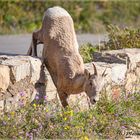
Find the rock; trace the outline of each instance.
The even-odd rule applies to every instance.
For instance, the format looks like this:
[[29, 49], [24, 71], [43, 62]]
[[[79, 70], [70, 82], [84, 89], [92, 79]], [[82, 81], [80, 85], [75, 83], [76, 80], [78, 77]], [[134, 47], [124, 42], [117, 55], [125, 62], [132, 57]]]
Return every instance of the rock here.
[[9, 111], [14, 109], [18, 107], [18, 103], [17, 105], [18, 102], [17, 101], [18, 99], [15, 100], [15, 97], [9, 97], [11, 98], [7, 98], [5, 101], [4, 108], [5, 111]]
[[[140, 49], [135, 49], [135, 48], [133, 49], [123, 49], [119, 50], [105, 51], [100, 54], [99, 55], [97, 60], [96, 58], [96, 63], [100, 63], [102, 62], [102, 65], [99, 64], [102, 70], [103, 66], [105, 66], [107, 70], [106, 71], [107, 76], [105, 79], [107, 82], [108, 83], [106, 89], [107, 93], [111, 93], [111, 96], [116, 96], [117, 93], [121, 94], [122, 90], [124, 93], [124, 89], [126, 92], [140, 92]], [[113, 63], [113, 58], [115, 58], [115, 60]], [[107, 90], [107, 87], [111, 87], [109, 88]], [[103, 62], [104, 60], [106, 61], [104, 62]], [[97, 70], [101, 71], [99, 69]], [[93, 57], [95, 56], [94, 54]], [[105, 58], [107, 59], [103, 59], [104, 58]], [[100, 73], [102, 72], [98, 72]], [[117, 90], [116, 88], [117, 86]], [[96, 55], [97, 57], [97, 54]], [[101, 59], [101, 62], [100, 61]]]
[[[9, 56], [3, 55], [5, 56], [0, 56], [0, 110], [9, 110], [20, 107], [21, 105], [25, 105], [28, 101], [31, 102], [35, 99], [36, 96], [39, 96], [39, 100], [44, 100], [44, 96], [46, 98], [47, 102], [50, 106], [54, 108], [58, 108], [58, 104], [59, 99], [57, 93], [56, 87], [54, 85], [50, 75], [48, 71], [41, 65], [41, 61], [40, 59], [27, 56]], [[140, 49], [123, 49], [119, 50], [105, 51], [101, 53], [96, 53], [96, 58], [94, 62], [97, 68], [98, 74], [102, 74], [105, 71], [106, 76], [104, 78], [104, 89], [108, 95], [108, 97], [114, 100], [118, 99], [124, 91], [129, 92], [140, 92]], [[90, 108], [90, 103], [88, 98], [84, 92], [79, 94], [74, 95], [70, 95], [68, 101], [70, 105], [82, 110]], [[92, 63], [88, 63], [84, 66], [93, 74], [93, 67]]]
[[4, 110], [4, 100], [0, 100], [0, 112]]
[[[38, 82], [40, 75], [40, 71], [41, 63], [40, 59], [34, 58], [27, 56], [11, 56], [1, 55], [0, 58], [0, 99], [1, 105], [0, 103], [0, 108], [7, 110], [7, 111], [19, 107], [21, 103], [25, 106], [26, 102], [32, 102], [35, 97], [36, 91], [34, 86], [36, 82]], [[19, 95], [21, 94], [24, 95], [24, 96]], [[3, 106], [3, 102], [5, 103]]]
[[14, 76], [12, 77], [15, 82], [21, 81], [20, 80], [25, 78], [30, 75], [30, 64], [27, 62], [25, 61], [22, 61], [18, 62], [15, 66], [14, 64], [11, 68], [10, 66], [11, 72], [11, 74]]
[[3, 57], [5, 58], [4, 62], [3, 60], [1, 64], [4, 65], [8, 66], [10, 70], [10, 78], [12, 81], [10, 82], [16, 82], [20, 81], [20, 80], [25, 78], [25, 77], [30, 75], [30, 64], [27, 58], [26, 57], [16, 56], [15, 57], [9, 56], [0, 56], [0, 58]]
[[10, 70], [8, 66], [0, 65], [0, 91], [6, 91], [7, 87], [8, 88], [10, 81]]
[[[111, 72], [112, 82], [114, 82], [116, 84], [120, 84], [125, 82], [125, 77], [127, 70], [127, 66], [123, 64], [119, 64], [121, 65], [117, 65], [113, 67]], [[123, 68], [123, 72], [122, 70]]]
[[83, 111], [89, 108], [90, 107], [90, 103], [89, 99], [86, 94], [87, 93], [83, 92], [78, 95], [70, 95], [70, 97], [68, 99], [69, 105], [74, 108], [81, 109], [79, 110]]
[[[94, 63], [96, 66], [98, 74], [102, 75], [101, 74], [105, 71], [105, 72], [107, 76], [105, 78], [106, 83], [105, 81], [105, 83], [120, 84], [120, 85], [124, 83], [125, 81], [125, 75], [127, 71], [127, 66], [124, 64], [116, 64], [114, 63], [110, 64], [102, 62], [94, 62]], [[93, 72], [93, 70], [92, 63], [87, 63], [89, 64], [85, 64], [85, 68], [87, 68], [92, 74]], [[123, 68], [123, 72], [122, 70]]]
[[[137, 80], [138, 80], [138, 78], [137, 75], [135, 73], [128, 73], [126, 77], [126, 84], [125, 84], [125, 88], [127, 90], [127, 92], [134, 92], [136, 88], [138, 88], [140, 86], [139, 84], [137, 84]], [[139, 77], [140, 78], [140, 77]], [[139, 89], [140, 89], [140, 88]], [[140, 91], [140, 90], [139, 91]]]
[[31, 83], [36, 83], [37, 80], [39, 80], [40, 76], [41, 65], [41, 61], [39, 59], [35, 58], [29, 57], [30, 63], [31, 68], [30, 66], [31, 76]]
[[54, 84], [53, 83], [51, 76], [50, 77], [49, 73], [47, 73], [47, 77], [48, 81], [47, 83], [46, 92], [50, 92], [56, 90], [56, 88]]

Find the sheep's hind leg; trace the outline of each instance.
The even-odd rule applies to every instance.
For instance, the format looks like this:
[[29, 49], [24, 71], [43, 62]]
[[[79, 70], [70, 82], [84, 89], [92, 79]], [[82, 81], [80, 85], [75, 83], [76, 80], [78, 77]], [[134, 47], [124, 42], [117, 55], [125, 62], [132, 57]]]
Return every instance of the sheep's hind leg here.
[[66, 93], [62, 92], [58, 92], [59, 97], [62, 105], [64, 108], [68, 106], [68, 102], [67, 101], [68, 95]]
[[37, 33], [36, 35], [34, 31], [32, 34], [32, 39], [29, 49], [27, 53], [27, 55], [31, 55], [29, 56], [33, 55], [31, 56], [37, 56], [37, 41], [36, 37]]
[[27, 53], [27, 55], [31, 56], [32, 54], [33, 42], [32, 40], [31, 43]]
[[37, 46], [38, 44], [42, 44], [43, 42], [42, 33], [40, 29], [39, 31], [37, 31], [33, 32], [32, 37], [32, 39], [30, 47], [27, 53], [27, 55], [37, 56]]

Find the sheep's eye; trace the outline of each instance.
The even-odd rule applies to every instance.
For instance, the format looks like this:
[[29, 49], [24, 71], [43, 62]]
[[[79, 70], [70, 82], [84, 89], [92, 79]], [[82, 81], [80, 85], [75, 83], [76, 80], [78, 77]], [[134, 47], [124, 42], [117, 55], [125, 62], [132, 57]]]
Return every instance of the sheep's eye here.
[[92, 83], [90, 81], [89, 85], [92, 86]]

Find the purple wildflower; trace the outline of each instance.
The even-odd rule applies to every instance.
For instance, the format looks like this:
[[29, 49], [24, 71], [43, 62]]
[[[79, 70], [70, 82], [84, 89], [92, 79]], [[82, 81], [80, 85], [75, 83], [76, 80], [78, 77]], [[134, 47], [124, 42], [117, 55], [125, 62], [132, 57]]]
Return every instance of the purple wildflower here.
[[47, 98], [47, 96], [44, 96], [45, 101]]
[[31, 135], [27, 132], [26, 135], [28, 137]]
[[20, 96], [24, 96], [26, 94], [23, 92], [24, 91], [20, 92]]
[[31, 139], [29, 140], [33, 140], [33, 134], [31, 132], [29, 138]]
[[122, 129], [126, 129], [126, 127], [125, 126], [121, 126]]
[[39, 100], [39, 96], [38, 95], [34, 98], [37, 100]]
[[133, 94], [133, 93], [129, 91], [128, 93], [129, 95]]
[[20, 101], [19, 104], [20, 107], [23, 107], [24, 105], [23, 101]]
[[41, 123], [39, 126], [40, 131], [41, 130], [42, 130], [43, 127]]
[[4, 121], [1, 123], [4, 125], [8, 124]]
[[117, 114], [113, 114], [117, 117], [119, 115]]
[[29, 139], [32, 140], [33, 138], [33, 134], [32, 133], [28, 133], [27, 131], [26, 136], [27, 137], [31, 138]]

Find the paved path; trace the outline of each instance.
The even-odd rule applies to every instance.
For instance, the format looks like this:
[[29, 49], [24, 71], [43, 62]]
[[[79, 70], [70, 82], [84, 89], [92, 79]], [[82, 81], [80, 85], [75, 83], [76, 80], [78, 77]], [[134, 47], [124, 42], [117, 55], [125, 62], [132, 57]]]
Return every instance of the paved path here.
[[[0, 54], [5, 54], [3, 53], [10, 54], [26, 54], [27, 51], [30, 45], [31, 39], [31, 34], [24, 34], [20, 35], [8, 35], [0, 36]], [[82, 44], [90, 42], [92, 44], [97, 44], [101, 41], [107, 40], [107, 35], [101, 35], [85, 34], [80, 34], [82, 35], [77, 35], [77, 37], [79, 45], [83, 45]], [[40, 51], [42, 50], [37, 50]]]

